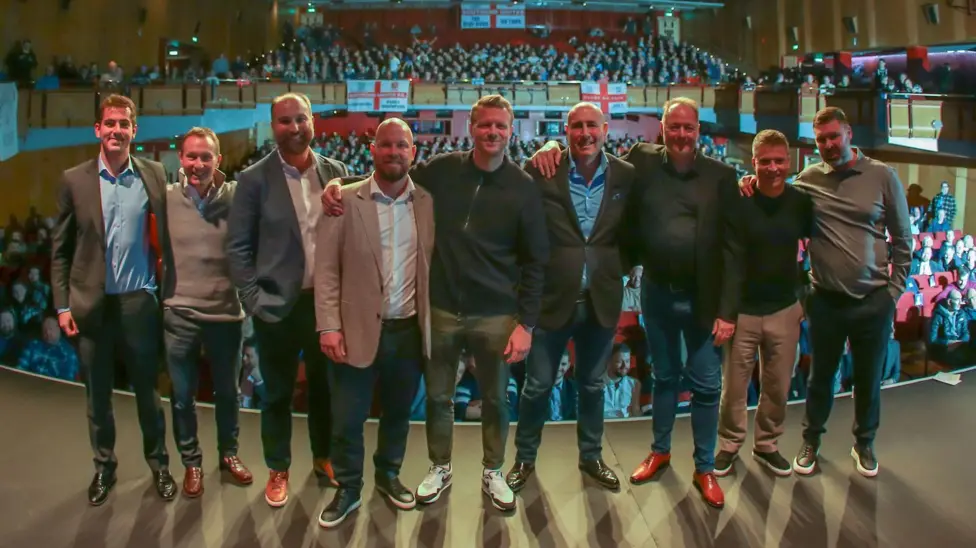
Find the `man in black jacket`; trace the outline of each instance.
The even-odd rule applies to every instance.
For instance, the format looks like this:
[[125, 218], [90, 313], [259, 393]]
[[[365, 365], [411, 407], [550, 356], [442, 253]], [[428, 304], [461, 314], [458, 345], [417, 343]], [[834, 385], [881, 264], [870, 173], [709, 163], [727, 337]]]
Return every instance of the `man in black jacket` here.
[[[409, 173], [413, 181], [431, 193], [434, 201], [435, 249], [430, 271], [431, 305], [431, 359], [425, 372], [427, 396], [427, 442], [432, 466], [416, 492], [417, 501], [424, 504], [435, 502], [452, 482], [453, 402], [458, 359], [464, 347], [473, 354], [483, 402], [482, 420], [484, 451], [483, 490], [495, 507], [505, 511], [515, 509], [515, 498], [501, 471], [509, 422], [506, 392], [510, 375], [509, 365], [524, 360], [531, 346], [532, 333], [538, 321], [545, 266], [549, 257], [549, 245], [540, 190], [531, 177], [504, 155], [511, 136], [514, 114], [509, 102], [498, 94], [481, 98], [471, 109], [470, 132], [474, 141], [474, 150], [442, 154], [413, 167]], [[323, 194], [323, 210], [330, 215], [343, 214], [338, 182], [330, 182]]]
[[519, 491], [533, 473], [544, 424], [549, 414], [549, 401], [560, 360], [570, 339], [574, 340], [576, 357], [575, 374], [579, 399], [577, 428], [581, 470], [607, 489], [619, 489], [619, 479], [602, 459], [601, 448], [604, 421], [603, 402], [606, 367], [620, 314], [623, 290], [620, 244], [627, 198], [635, 177], [634, 167], [602, 151], [609, 125], [599, 107], [589, 103], [579, 103], [568, 113], [566, 128], [569, 151], [562, 151], [560, 165], [554, 177], [546, 177], [536, 168], [527, 165], [526, 170], [535, 180], [542, 192], [552, 257], [546, 267], [541, 314], [526, 368], [526, 380], [521, 399], [516, 437], [517, 459], [506, 479], [512, 490]]

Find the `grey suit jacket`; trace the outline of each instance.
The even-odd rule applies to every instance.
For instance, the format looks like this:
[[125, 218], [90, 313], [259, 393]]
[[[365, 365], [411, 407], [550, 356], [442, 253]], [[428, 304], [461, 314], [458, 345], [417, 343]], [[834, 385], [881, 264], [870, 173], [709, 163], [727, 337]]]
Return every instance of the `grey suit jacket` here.
[[[281, 321], [290, 313], [301, 292], [305, 269], [305, 256], [299, 223], [283, 171], [278, 151], [275, 150], [240, 174], [228, 222], [227, 251], [231, 277], [237, 287], [246, 312], [270, 323]], [[324, 185], [333, 178], [348, 175], [344, 163], [315, 154], [316, 168], [320, 184]]]
[[[316, 252], [315, 289], [317, 327], [318, 331], [341, 330], [344, 337], [348, 364], [358, 367], [366, 367], [372, 364], [376, 356], [382, 327], [383, 295], [382, 249], [380, 239], [379, 220], [375, 204], [370, 195], [370, 179], [342, 187], [342, 204], [348, 204], [350, 211], [344, 215], [333, 217], [325, 216], [319, 221]], [[430, 343], [429, 269], [435, 241], [434, 232], [433, 197], [418, 186], [413, 195], [418, 242], [418, 253], [416, 273], [416, 302], [419, 322], [422, 330], [424, 355], [430, 357]]]
[[545, 270], [545, 282], [538, 325], [544, 329], [553, 330], [565, 327], [572, 318], [581, 288], [583, 268], [586, 264], [591, 299], [596, 317], [602, 326], [610, 328], [617, 326], [622, 307], [623, 286], [622, 277], [626, 272], [621, 250], [627, 201], [636, 176], [633, 165], [607, 154], [608, 164], [604, 184], [603, 198], [589, 239], [584, 238], [570, 192], [568, 149], [563, 152], [555, 177], [547, 179], [528, 162], [524, 168], [538, 183], [542, 193], [550, 248], [550, 258]]
[[[102, 321], [102, 306], [105, 294], [106, 266], [105, 252], [106, 240], [97, 159], [92, 159], [63, 172], [60, 183], [57, 221], [52, 234], [52, 254], [51, 275], [54, 306], [58, 310], [70, 308], [73, 317], [80, 330], [97, 329]], [[151, 245], [156, 251], [168, 247], [165, 198], [166, 176], [162, 163], [131, 157], [133, 166], [147, 191], [150, 218], [146, 226], [156, 226], [157, 239]], [[165, 267], [157, 270], [157, 287], [162, 287], [166, 277]]]

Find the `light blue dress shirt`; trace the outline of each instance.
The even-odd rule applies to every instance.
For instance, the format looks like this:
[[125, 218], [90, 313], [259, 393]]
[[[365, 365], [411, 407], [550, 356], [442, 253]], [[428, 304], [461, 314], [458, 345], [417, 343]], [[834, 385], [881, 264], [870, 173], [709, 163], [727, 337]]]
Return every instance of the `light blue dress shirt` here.
[[122, 294], [142, 290], [153, 292], [156, 288], [155, 269], [148, 237], [149, 198], [141, 178], [134, 170], [131, 158], [126, 166], [116, 178], [112, 176], [99, 155], [98, 164], [103, 218], [106, 242], [105, 249], [106, 271], [105, 293], [109, 295]]
[[[584, 177], [579, 173], [571, 154], [569, 156], [569, 191], [583, 237], [588, 241], [592, 233], [603, 199], [608, 161], [605, 153], [600, 152], [600, 163], [591, 182], [586, 181]], [[589, 280], [585, 263], [584, 262], [582, 285], [582, 289], [589, 289]]]

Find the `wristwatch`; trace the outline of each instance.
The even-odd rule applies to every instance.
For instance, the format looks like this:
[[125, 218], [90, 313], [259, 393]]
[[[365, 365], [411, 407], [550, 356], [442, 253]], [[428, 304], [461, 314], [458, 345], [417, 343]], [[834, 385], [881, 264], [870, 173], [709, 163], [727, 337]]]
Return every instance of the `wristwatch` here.
[[532, 334], [534, 329], [534, 326], [530, 326], [526, 324], [519, 324], [527, 333]]

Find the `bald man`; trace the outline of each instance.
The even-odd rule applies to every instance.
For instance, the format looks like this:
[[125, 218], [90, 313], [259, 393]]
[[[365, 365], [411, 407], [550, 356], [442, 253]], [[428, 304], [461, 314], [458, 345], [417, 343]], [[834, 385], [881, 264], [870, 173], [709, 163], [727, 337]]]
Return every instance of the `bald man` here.
[[619, 241], [626, 203], [635, 175], [634, 166], [602, 152], [608, 130], [606, 118], [598, 107], [590, 103], [581, 103], [570, 109], [565, 128], [570, 147], [560, 153], [565, 160], [551, 178], [529, 164], [525, 169], [535, 180], [542, 192], [551, 252], [546, 268], [541, 312], [526, 365], [526, 380], [521, 399], [516, 437], [517, 459], [505, 480], [514, 491], [521, 489], [534, 472], [537, 453], [544, 424], [550, 416], [550, 400], [559, 363], [569, 341], [573, 339], [576, 359], [575, 374], [579, 395], [578, 423], [579, 469], [603, 487], [613, 490], [619, 489], [619, 478], [602, 460], [603, 408], [605, 371], [622, 306], [623, 284]]
[[318, 522], [325, 528], [336, 526], [361, 505], [364, 457], [363, 426], [370, 411], [374, 386], [378, 379], [381, 409], [377, 449], [373, 457], [376, 488], [401, 510], [415, 507], [415, 495], [400, 482], [399, 475], [408, 437], [410, 408], [420, 380], [423, 359], [430, 356], [429, 270], [434, 244], [433, 200], [429, 193], [414, 185], [408, 172], [417, 151], [410, 128], [400, 119], [389, 119], [380, 124], [370, 149], [375, 168], [369, 178], [342, 188], [342, 202], [355, 211], [353, 215], [323, 216], [317, 226], [315, 289], [316, 316], [322, 353], [330, 358], [329, 377], [332, 390], [332, 462], [338, 489], [331, 503], [323, 511]]

